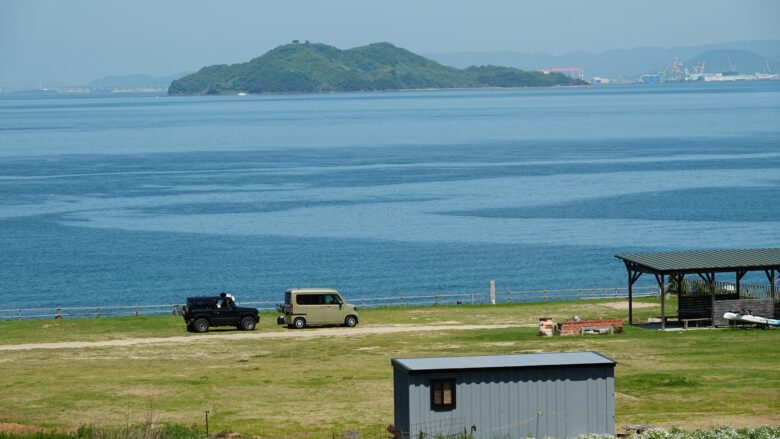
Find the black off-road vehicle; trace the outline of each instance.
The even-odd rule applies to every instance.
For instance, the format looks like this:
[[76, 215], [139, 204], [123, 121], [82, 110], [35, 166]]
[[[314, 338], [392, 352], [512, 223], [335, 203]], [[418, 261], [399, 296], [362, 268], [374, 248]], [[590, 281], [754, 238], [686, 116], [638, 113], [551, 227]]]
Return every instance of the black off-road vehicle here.
[[237, 306], [234, 296], [222, 292], [219, 296], [197, 297], [187, 298], [187, 302], [183, 309], [183, 317], [187, 325], [187, 330], [191, 332], [207, 332], [210, 326], [233, 326], [243, 330], [253, 330], [259, 321], [258, 312], [256, 308]]

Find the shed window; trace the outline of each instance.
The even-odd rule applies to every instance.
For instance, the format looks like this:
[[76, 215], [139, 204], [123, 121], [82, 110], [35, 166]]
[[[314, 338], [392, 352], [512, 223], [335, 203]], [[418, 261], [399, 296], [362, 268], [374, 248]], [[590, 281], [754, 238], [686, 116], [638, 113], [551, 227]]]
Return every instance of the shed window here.
[[454, 379], [433, 379], [431, 382], [431, 410], [454, 410], [456, 402], [455, 381]]

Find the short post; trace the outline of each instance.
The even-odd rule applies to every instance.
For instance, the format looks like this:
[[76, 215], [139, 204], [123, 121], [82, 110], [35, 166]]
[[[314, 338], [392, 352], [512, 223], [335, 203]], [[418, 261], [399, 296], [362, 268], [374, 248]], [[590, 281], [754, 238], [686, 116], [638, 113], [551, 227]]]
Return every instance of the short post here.
[[57, 319], [63, 318], [62, 317], [61, 311], [62, 311], [60, 307], [59, 307], [57, 308], [56, 309], [56, 313], [54, 318]]
[[474, 295], [473, 291], [470, 295], [471, 302], [472, 306], [474, 303]]
[[209, 436], [209, 424], [208, 417], [209, 411], [205, 411], [205, 426], [206, 438], [210, 437]]
[[497, 304], [496, 303], [496, 298], [495, 281], [490, 279], [489, 284], [489, 295], [490, 303], [493, 305]]
[[136, 306], [135, 311], [135, 316], [138, 317], [139, 315], [139, 308], [140, 307]]

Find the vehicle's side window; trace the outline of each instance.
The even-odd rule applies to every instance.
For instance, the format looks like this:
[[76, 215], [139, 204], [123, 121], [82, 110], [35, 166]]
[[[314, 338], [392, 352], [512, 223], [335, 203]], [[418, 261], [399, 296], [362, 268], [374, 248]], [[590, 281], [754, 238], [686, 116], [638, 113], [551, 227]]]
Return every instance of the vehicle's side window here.
[[300, 305], [317, 305], [323, 303], [323, 295], [317, 294], [300, 294], [296, 296], [296, 303]]
[[431, 395], [431, 410], [440, 411], [451, 410], [455, 409], [456, 403], [456, 394], [455, 379], [433, 379], [430, 381]]
[[327, 304], [339, 304], [340, 302], [337, 296], [333, 294], [328, 294], [324, 296], [324, 303]]

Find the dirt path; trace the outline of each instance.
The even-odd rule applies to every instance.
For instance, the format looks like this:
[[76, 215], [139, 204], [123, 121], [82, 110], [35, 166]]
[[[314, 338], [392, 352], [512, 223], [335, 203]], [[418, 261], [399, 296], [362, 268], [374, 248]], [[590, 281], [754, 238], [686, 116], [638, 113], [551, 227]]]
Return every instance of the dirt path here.
[[350, 336], [427, 331], [497, 329], [516, 327], [521, 328], [535, 327], [533, 324], [498, 324], [496, 325], [386, 325], [378, 326], [364, 325], [353, 328], [338, 327], [270, 332], [253, 331], [249, 332], [210, 333], [197, 335], [181, 336], [158, 338], [131, 338], [101, 341], [79, 342], [33, 343], [6, 345], [0, 345], [0, 351], [8, 351], [46, 349], [76, 349], [139, 345], [181, 343], [188, 343], [211, 340], [224, 339], [234, 340], [255, 339], [304, 338], [321, 337]]
[[[614, 309], [621, 310], [628, 310], [628, 305], [629, 305], [627, 301], [619, 301], [621, 302], [616, 302], [602, 303], [601, 305]], [[661, 306], [658, 304], [640, 302], [634, 302], [632, 306], [634, 309], [647, 308], [653, 308]]]

